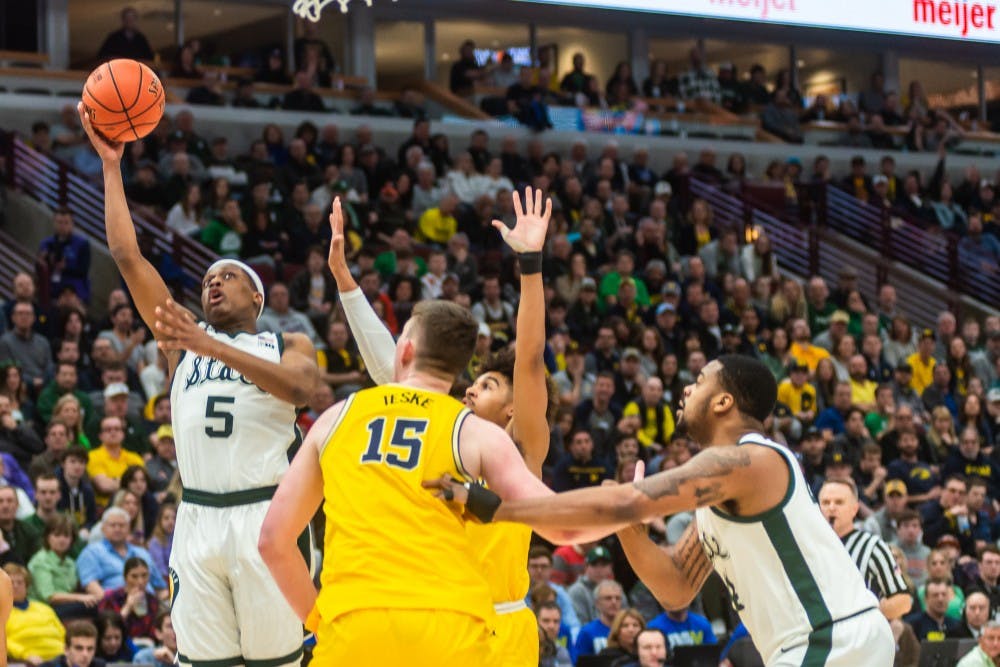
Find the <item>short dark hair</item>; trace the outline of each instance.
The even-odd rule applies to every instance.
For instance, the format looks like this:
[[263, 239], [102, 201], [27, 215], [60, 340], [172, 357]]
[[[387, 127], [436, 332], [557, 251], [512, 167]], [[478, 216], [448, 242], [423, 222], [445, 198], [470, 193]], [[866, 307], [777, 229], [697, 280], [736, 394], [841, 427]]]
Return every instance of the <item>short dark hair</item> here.
[[980, 487], [988, 489], [988, 484], [986, 480], [980, 477], [976, 476], [970, 476], [967, 480], [967, 490], [971, 490], [973, 486], [974, 487]]
[[536, 610], [536, 616], [540, 614], [542, 610], [557, 611], [562, 615], [562, 610], [556, 602], [546, 601], [538, 604]]
[[899, 513], [897, 520], [897, 526], [900, 526], [905, 523], [910, 521], [917, 520], [922, 526], [922, 518], [920, 513], [913, 509], [908, 508]]
[[456, 376], [466, 368], [472, 356], [478, 335], [479, 324], [469, 310], [449, 301], [433, 300], [419, 302], [414, 306], [411, 317], [417, 329], [419, 344], [418, 353], [415, 363], [417, 368], [452, 377]]
[[553, 558], [552, 551], [543, 545], [537, 545], [529, 548], [528, 561], [539, 558], [547, 558], [550, 563], [553, 563]]
[[929, 591], [929, 587], [932, 585], [944, 585], [950, 588], [953, 584], [952, 578], [940, 577], [932, 577], [926, 582], [925, 589]]
[[845, 421], [850, 419], [854, 413], [859, 413], [864, 420], [866, 412], [856, 405], [852, 405], [847, 411], [845, 417]]
[[71, 644], [72, 639], [77, 638], [90, 638], [96, 641], [98, 637], [98, 633], [97, 629], [91, 621], [87, 620], [75, 620], [66, 624], [65, 639], [65, 644], [68, 648]]
[[63, 454], [62, 459], [63, 462], [70, 458], [75, 458], [84, 462], [85, 463], [89, 462], [89, 454], [87, 449], [81, 445], [72, 445], [67, 448]]
[[871, 454], [877, 454], [880, 456], [882, 455], [882, 451], [881, 447], [877, 444], [871, 441], [866, 441], [861, 448], [861, 455], [863, 456]]
[[154, 626], [158, 631], [162, 631], [166, 620], [171, 617], [171, 613], [170, 609], [161, 609], [157, 614], [154, 621]]
[[948, 475], [947, 475], [943, 481], [942, 486], [946, 486], [949, 482], [954, 480], [962, 483], [968, 490], [969, 482], [968, 478], [961, 474], [957, 473], [953, 473]]
[[993, 544], [988, 544], [979, 549], [977, 555], [977, 559], [981, 561], [984, 554], [989, 553], [1000, 556], [1000, 548]]
[[718, 358], [721, 368], [718, 374], [720, 384], [725, 391], [733, 395], [737, 411], [762, 423], [773, 411], [777, 398], [777, 384], [773, 374], [763, 363], [751, 357], [743, 355], [723, 355]]
[[[508, 348], [489, 355], [482, 363], [476, 373], [480, 375], [490, 372], [494, 372], [503, 376], [510, 385], [512, 392], [513, 388], [515, 367], [515, 351]], [[547, 394], [547, 402], [545, 414], [548, 423], [552, 424], [559, 406], [559, 392], [551, 378], [547, 374], [545, 378]]]

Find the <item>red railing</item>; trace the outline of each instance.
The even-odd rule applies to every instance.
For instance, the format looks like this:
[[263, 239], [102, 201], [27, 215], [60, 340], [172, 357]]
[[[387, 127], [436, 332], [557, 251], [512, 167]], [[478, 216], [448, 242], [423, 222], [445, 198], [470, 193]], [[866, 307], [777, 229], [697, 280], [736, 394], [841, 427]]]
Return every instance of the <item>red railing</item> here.
[[[66, 206], [72, 211], [77, 229], [91, 240], [107, 246], [104, 217], [104, 191], [85, 178], [63, 161], [37, 151], [13, 134], [4, 134], [2, 142], [6, 156], [10, 184], [23, 191], [50, 207]], [[151, 236], [155, 250], [169, 254], [184, 273], [185, 282], [189, 287], [183, 296], [197, 301], [200, 295], [197, 289], [206, 268], [219, 257], [194, 239], [172, 233], [160, 218], [142, 213], [138, 206], [130, 206], [133, 221], [137, 230]]]

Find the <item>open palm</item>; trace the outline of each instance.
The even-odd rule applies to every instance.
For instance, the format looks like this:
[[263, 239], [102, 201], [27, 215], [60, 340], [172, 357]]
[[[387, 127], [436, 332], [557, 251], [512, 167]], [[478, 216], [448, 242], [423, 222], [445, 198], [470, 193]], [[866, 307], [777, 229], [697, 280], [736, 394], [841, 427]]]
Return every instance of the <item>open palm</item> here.
[[552, 203], [551, 198], [546, 197], [541, 189], [536, 189], [528, 187], [525, 192], [525, 200], [523, 209], [518, 191], [513, 193], [513, 203], [516, 216], [516, 223], [513, 230], [509, 229], [505, 223], [499, 220], [493, 220], [492, 224], [500, 233], [504, 241], [515, 251], [521, 253], [542, 251], [546, 238], [552, 210]]

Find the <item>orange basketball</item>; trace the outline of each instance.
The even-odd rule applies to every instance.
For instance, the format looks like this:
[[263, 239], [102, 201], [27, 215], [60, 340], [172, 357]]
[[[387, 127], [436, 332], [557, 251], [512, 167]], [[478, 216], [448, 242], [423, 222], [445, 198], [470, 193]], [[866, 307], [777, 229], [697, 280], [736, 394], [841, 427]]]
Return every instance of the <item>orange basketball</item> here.
[[93, 127], [109, 140], [117, 142], [130, 142], [146, 136], [157, 126], [164, 112], [165, 94], [160, 80], [150, 68], [139, 62], [128, 59], [115, 59], [101, 65], [90, 74], [85, 84], [82, 99]]

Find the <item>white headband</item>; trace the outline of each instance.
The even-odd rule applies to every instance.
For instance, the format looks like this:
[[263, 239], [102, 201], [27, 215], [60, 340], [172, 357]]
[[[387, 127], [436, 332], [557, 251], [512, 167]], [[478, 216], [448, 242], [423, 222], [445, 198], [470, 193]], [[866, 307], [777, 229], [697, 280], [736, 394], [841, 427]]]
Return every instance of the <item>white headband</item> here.
[[244, 271], [250, 278], [254, 284], [257, 292], [263, 297], [258, 312], [258, 320], [264, 309], [264, 300], [265, 294], [262, 281], [258, 274], [248, 265], [243, 262], [236, 259], [228, 258], [222, 258], [213, 263], [208, 269], [206, 273], [210, 273], [224, 265], [234, 265]]

